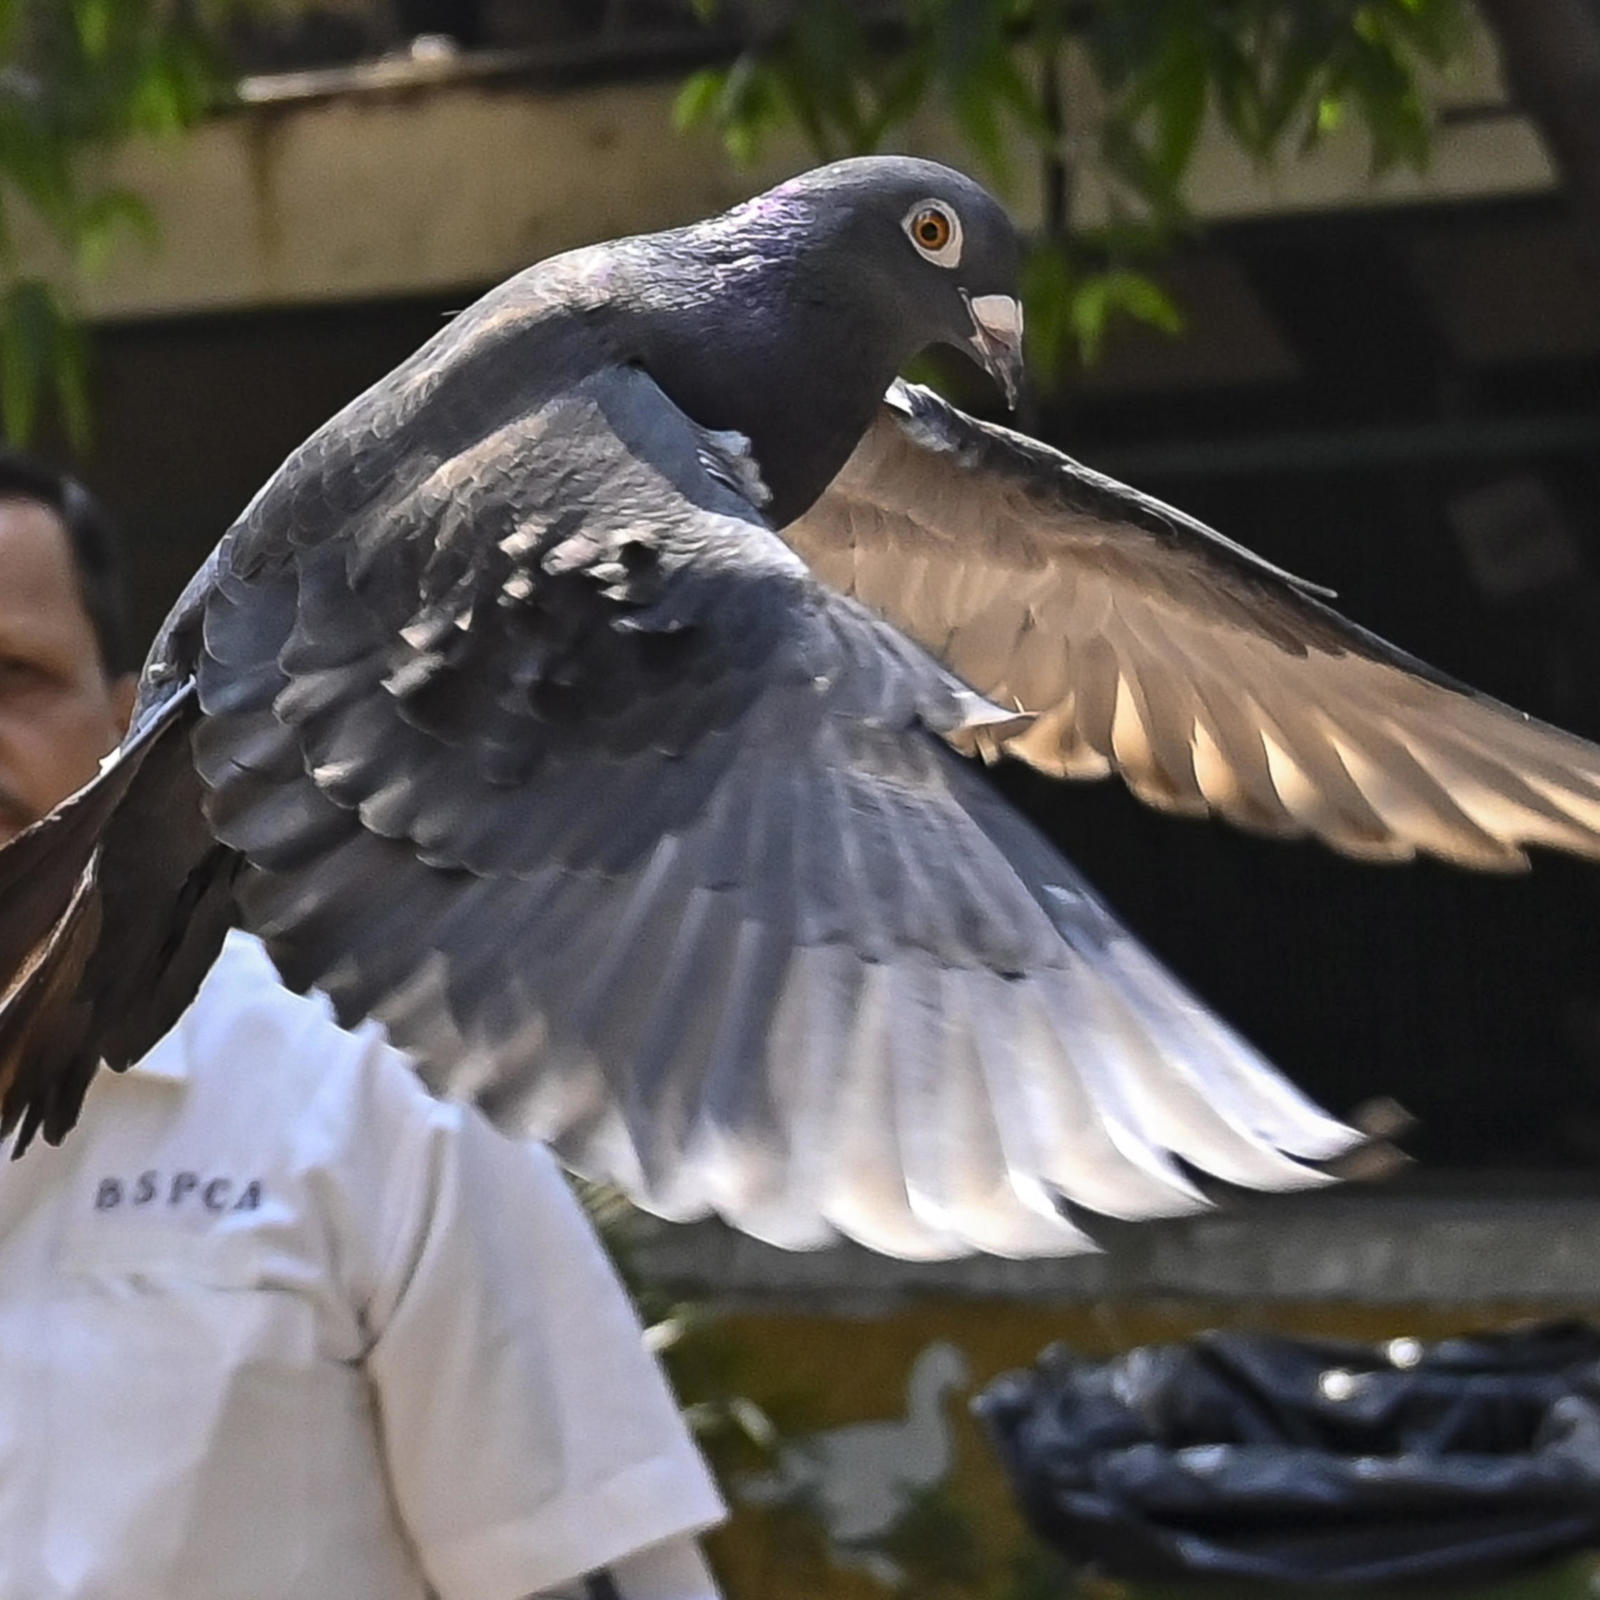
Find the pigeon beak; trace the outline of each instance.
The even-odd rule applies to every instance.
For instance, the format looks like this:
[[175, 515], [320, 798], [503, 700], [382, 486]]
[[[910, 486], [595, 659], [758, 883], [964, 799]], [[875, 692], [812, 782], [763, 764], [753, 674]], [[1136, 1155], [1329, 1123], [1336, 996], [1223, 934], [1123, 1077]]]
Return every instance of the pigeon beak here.
[[1009, 295], [993, 294], [972, 297], [962, 294], [974, 328], [969, 341], [983, 367], [1002, 389], [1011, 411], [1016, 409], [1023, 370], [1023, 308], [1017, 299]]

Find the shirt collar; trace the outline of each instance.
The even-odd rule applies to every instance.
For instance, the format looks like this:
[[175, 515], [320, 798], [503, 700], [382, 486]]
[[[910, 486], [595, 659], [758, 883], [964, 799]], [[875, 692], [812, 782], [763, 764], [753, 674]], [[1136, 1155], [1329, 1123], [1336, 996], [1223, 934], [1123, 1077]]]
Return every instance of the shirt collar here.
[[[230, 980], [256, 983], [266, 974], [274, 984], [278, 981], [264, 950], [256, 940], [234, 928], [228, 933], [213, 965], [206, 975], [191, 1005], [227, 1003], [225, 998], [219, 1001], [217, 986]], [[163, 1037], [141, 1058], [126, 1069], [126, 1075], [134, 1079], [176, 1084], [186, 1083], [191, 1076], [189, 1012], [187, 1010]]]
[[176, 1026], [160, 1039], [147, 1054], [126, 1068], [126, 1076], [132, 1079], [178, 1084], [186, 1083], [190, 1075], [190, 1066], [183, 1027]]

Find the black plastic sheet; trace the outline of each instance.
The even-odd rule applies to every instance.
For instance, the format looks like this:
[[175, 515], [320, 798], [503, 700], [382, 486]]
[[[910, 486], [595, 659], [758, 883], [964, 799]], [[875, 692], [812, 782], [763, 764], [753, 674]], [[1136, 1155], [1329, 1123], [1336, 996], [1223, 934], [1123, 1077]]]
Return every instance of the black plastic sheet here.
[[1030, 1523], [1041, 1538], [1071, 1559], [1129, 1579], [1222, 1578], [1298, 1585], [1487, 1582], [1600, 1543], [1600, 1330], [1569, 1322], [1423, 1344], [1401, 1339], [1379, 1347], [1238, 1333], [1212, 1332], [1182, 1344], [1139, 1348], [1110, 1361], [1083, 1360], [1058, 1347], [1046, 1352], [1032, 1371], [1001, 1377], [976, 1401]]

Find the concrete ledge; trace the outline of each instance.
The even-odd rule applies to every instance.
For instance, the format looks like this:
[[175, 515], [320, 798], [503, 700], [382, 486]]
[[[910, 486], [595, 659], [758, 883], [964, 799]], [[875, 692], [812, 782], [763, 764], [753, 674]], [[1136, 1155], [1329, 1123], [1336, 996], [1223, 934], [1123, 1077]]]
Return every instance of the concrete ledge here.
[[843, 1314], [877, 1315], [913, 1298], [933, 1295], [1071, 1304], [1103, 1300], [1190, 1297], [1213, 1301], [1487, 1305], [1510, 1302], [1573, 1310], [1600, 1306], [1600, 1193], [1506, 1193], [1490, 1196], [1418, 1192], [1397, 1186], [1394, 1190], [1344, 1191], [1258, 1202], [1236, 1210], [1142, 1225], [1109, 1224], [1097, 1230], [1106, 1253], [1058, 1260], [1012, 1261], [976, 1257], [939, 1264], [890, 1261], [850, 1245], [803, 1255], [772, 1249], [715, 1224], [662, 1228], [641, 1248], [640, 1265], [654, 1277], [710, 1293], [722, 1304], [744, 1308], [825, 1309]]

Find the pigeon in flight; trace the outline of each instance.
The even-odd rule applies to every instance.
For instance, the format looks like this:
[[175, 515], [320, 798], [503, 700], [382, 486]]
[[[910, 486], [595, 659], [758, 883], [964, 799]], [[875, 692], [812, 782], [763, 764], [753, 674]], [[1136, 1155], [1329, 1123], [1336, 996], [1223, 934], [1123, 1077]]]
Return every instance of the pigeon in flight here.
[[151, 650], [131, 734], [94, 781], [0, 854], [0, 1119], [17, 1144], [67, 1133], [98, 1061], [125, 1066], [174, 1022], [235, 922], [261, 936], [287, 983], [326, 990], [344, 1021], [379, 1016], [437, 1091], [464, 1097], [667, 1217], [719, 1214], [751, 1234], [798, 1249], [844, 1234], [898, 1256], [1065, 1253], [1088, 1246], [1062, 1202], [1126, 1219], [1202, 1205], [1196, 1171], [1262, 1190], [1315, 1183], [1357, 1136], [1311, 1104], [1136, 945], [1068, 864], [991, 789], [969, 757], [1008, 754], [1063, 776], [1120, 775], [1143, 800], [1380, 859], [1427, 853], [1473, 867], [1516, 867], [1529, 843], [1600, 856], [1600, 749], [1460, 687], [1335, 614], [1320, 592], [1173, 509], [895, 378], [909, 357], [937, 342], [968, 351], [1012, 394], [1022, 360], [1017, 235], [998, 203], [964, 176], [920, 160], [871, 157], [820, 168], [707, 222], [555, 257], [490, 292], [301, 446], [252, 501], [182, 596]]

